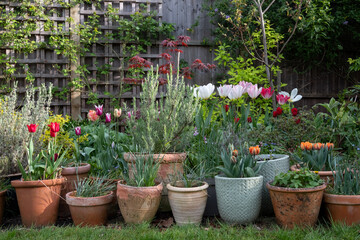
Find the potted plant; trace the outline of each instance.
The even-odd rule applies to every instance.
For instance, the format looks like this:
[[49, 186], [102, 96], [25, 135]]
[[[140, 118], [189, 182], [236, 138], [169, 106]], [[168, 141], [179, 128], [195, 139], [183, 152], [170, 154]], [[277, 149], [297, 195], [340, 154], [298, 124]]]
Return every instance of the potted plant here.
[[267, 183], [277, 222], [282, 226], [286, 228], [292, 228], [296, 225], [304, 227], [305, 226], [313, 226], [317, 221], [320, 209], [323, 193], [326, 187], [326, 185], [319, 175], [304, 168], [303, 168], [298, 171], [290, 171], [286, 173], [281, 173], [276, 176], [273, 182]]
[[[25, 169], [19, 159], [19, 168], [22, 174], [22, 180], [11, 180], [11, 185], [15, 188], [21, 216], [22, 222], [26, 227], [35, 226], [43, 226], [55, 224], [58, 214], [59, 201], [60, 197], [61, 186], [65, 179], [60, 176], [61, 169], [61, 165], [67, 150], [63, 151], [62, 147], [57, 146], [56, 141], [56, 136], [59, 131], [59, 126], [56, 122], [49, 125], [53, 139], [48, 144], [47, 150], [42, 150], [34, 159], [34, 147], [32, 138], [30, 139], [29, 146], [27, 149], [28, 165]], [[30, 133], [35, 133], [36, 131], [37, 125], [31, 124], [27, 126]]]
[[160, 203], [163, 186], [163, 182], [156, 182], [155, 180], [157, 176], [160, 163], [159, 159], [154, 160], [152, 155], [148, 154], [140, 154], [131, 165], [131, 171], [126, 171], [124, 175], [125, 181], [119, 181], [117, 187], [117, 199], [121, 213], [126, 223], [139, 223], [147, 221], [151, 221], [154, 217], [159, 207]]
[[301, 150], [300, 157], [296, 154], [293, 155], [298, 164], [292, 165], [290, 169], [293, 171], [297, 171], [301, 167], [305, 167], [311, 170], [316, 172], [325, 182], [329, 182], [333, 181], [333, 173], [332, 168], [333, 170], [338, 162], [338, 157], [334, 156], [333, 150], [335, 145], [332, 143], [319, 143], [301, 142]]
[[6, 196], [7, 191], [9, 188], [10, 187], [8, 183], [2, 179], [0, 179], [0, 225], [2, 224], [2, 220], [4, 213], [5, 206]]
[[69, 206], [71, 214], [73, 221], [76, 226], [80, 225], [87, 226], [97, 226], [106, 224], [108, 217], [108, 209], [114, 198], [115, 197], [113, 191], [115, 187], [112, 182], [109, 182], [104, 179], [98, 177], [93, 179], [87, 178], [81, 180], [76, 184], [75, 191], [70, 192], [66, 194], [66, 202]]
[[218, 168], [223, 172], [223, 175], [219, 175], [215, 176], [215, 183], [218, 207], [220, 215], [226, 222], [242, 224], [248, 223], [254, 221], [259, 215], [261, 204], [261, 198], [263, 182], [263, 177], [257, 174], [261, 168], [256, 164], [255, 155], [259, 154], [261, 148], [255, 147], [256, 148], [251, 147], [249, 151], [240, 149], [239, 151], [234, 149], [233, 145], [229, 145], [229, 151], [223, 151], [221, 156], [224, 166]]
[[263, 176], [264, 183], [263, 187], [262, 196], [261, 215], [273, 215], [274, 211], [273, 210], [272, 203], [270, 197], [269, 192], [266, 186], [266, 183], [274, 180], [275, 176], [280, 173], [285, 173], [289, 171], [290, 165], [289, 156], [284, 154], [261, 154], [256, 157], [257, 163], [261, 168], [258, 174]]
[[360, 223], [360, 174], [358, 165], [355, 167], [351, 165], [344, 164], [344, 165], [335, 170], [334, 177], [334, 184], [329, 186], [325, 192], [323, 201], [325, 206], [326, 212], [330, 220], [334, 222], [342, 222], [347, 225], [358, 224]]
[[[177, 76], [175, 80], [172, 74], [168, 74], [168, 83], [166, 87], [166, 94], [163, 92], [158, 92], [159, 88], [158, 73], [155, 73], [151, 70], [148, 75], [142, 86], [142, 91], [140, 94], [140, 102], [138, 105], [134, 99], [133, 110], [128, 112], [128, 119], [126, 119], [127, 131], [132, 138], [135, 146], [145, 152], [151, 152], [154, 159], [161, 161], [158, 173], [157, 181], [162, 181], [166, 184], [170, 182], [172, 176], [183, 172], [183, 162], [186, 158], [185, 147], [188, 142], [193, 130], [193, 123], [199, 100], [193, 97], [193, 92], [190, 87], [185, 85], [184, 79]], [[139, 153], [124, 153], [124, 159], [129, 163], [134, 162]], [[166, 188], [164, 188], [162, 203], [162, 210], [170, 210], [170, 206], [167, 202], [167, 197]]]
[[207, 201], [207, 190], [209, 186], [207, 182], [201, 181], [204, 176], [203, 168], [204, 170], [204, 164], [200, 164], [197, 168], [193, 170], [189, 169], [188, 174], [183, 174], [182, 180], [176, 180], [172, 182], [167, 184], [169, 202], [176, 222], [178, 225], [193, 224], [200, 224], [201, 222]]

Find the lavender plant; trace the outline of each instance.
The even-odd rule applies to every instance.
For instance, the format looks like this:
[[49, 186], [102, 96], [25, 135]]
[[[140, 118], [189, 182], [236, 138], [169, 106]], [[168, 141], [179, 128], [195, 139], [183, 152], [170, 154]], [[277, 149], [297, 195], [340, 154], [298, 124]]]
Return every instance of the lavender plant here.
[[19, 160], [23, 166], [26, 166], [25, 154], [26, 150], [25, 147], [30, 138], [30, 137], [27, 127], [28, 124], [35, 123], [39, 124], [38, 131], [33, 135], [34, 149], [39, 150], [42, 143], [40, 140], [41, 135], [49, 117], [50, 106], [52, 97], [52, 84], [48, 88], [44, 85], [36, 88], [31, 85], [26, 90], [25, 97], [22, 103], [22, 107], [18, 108], [19, 100], [17, 94], [17, 83], [11, 93], [2, 100], [0, 100], [0, 171], [0, 175], [15, 173], [20, 172], [17, 163]]

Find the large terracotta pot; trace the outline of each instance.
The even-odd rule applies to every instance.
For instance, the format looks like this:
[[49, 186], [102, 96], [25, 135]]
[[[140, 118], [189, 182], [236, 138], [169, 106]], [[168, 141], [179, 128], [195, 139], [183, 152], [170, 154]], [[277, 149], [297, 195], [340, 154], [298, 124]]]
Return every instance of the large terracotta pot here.
[[67, 180], [63, 183], [61, 191], [61, 195], [62, 199], [60, 201], [59, 212], [59, 216], [64, 217], [68, 217], [70, 216], [70, 212], [69, 207], [65, 200], [64, 199], [66, 198], [66, 194], [75, 190], [75, 186], [78, 182], [78, 181], [88, 177], [88, 174], [91, 168], [91, 165], [87, 163], [81, 163], [81, 165], [77, 167], [63, 167], [61, 173], [62, 176]]
[[5, 191], [1, 191], [0, 194], [0, 226], [2, 223], [2, 219], [4, 214], [5, 204], [6, 198], [6, 194], [7, 190], [3, 190]]
[[356, 224], [360, 224], [360, 195], [339, 195], [324, 193], [324, 197], [323, 201], [325, 204], [326, 213], [328, 214], [329, 219], [335, 222], [342, 222], [348, 225]]
[[210, 186], [204, 181], [201, 186], [185, 188], [183, 182], [177, 181], [174, 187], [171, 183], [167, 184], [169, 202], [176, 222], [178, 225], [193, 224], [200, 224], [202, 219], [203, 214], [205, 209], [207, 198], [207, 188]]
[[123, 184], [123, 181], [119, 181], [117, 187], [117, 198], [120, 210], [123, 217], [126, 223], [139, 223], [147, 221], [151, 221], [154, 217], [159, 207], [163, 186], [162, 182], [156, 186], [148, 187], [136, 187], [130, 186]]
[[266, 186], [266, 183], [274, 180], [275, 176], [281, 173], [285, 173], [289, 171], [290, 163], [288, 155], [276, 154], [262, 154], [257, 156], [257, 164], [260, 168], [258, 174], [263, 176], [263, 180], [264, 182], [262, 192], [261, 215], [265, 216], [269, 216], [274, 215], [274, 211], [270, 197], [269, 192]]
[[[156, 180], [158, 182], [163, 182], [165, 186], [170, 183], [172, 179], [176, 178], [176, 176], [183, 173], [183, 163], [186, 158], [186, 153], [167, 153], [163, 154], [153, 154], [153, 160], [161, 160]], [[170, 205], [168, 199], [168, 195], [166, 186], [163, 189], [161, 201], [159, 211], [166, 212], [171, 211]], [[131, 171], [131, 163], [134, 163], [135, 159], [140, 156], [144, 157], [148, 157], [148, 154], [130, 153], [124, 153], [124, 158], [128, 163], [129, 171]]]
[[267, 187], [269, 190], [270, 195], [277, 222], [282, 226], [286, 228], [292, 228], [296, 225], [302, 227], [315, 225], [318, 218], [319, 213], [324, 191], [326, 187], [326, 184], [321, 185], [313, 188], [288, 188], [273, 186], [267, 183]]
[[20, 211], [22, 222], [26, 227], [34, 226], [37, 227], [51, 225], [55, 224], [58, 214], [59, 203], [60, 197], [61, 187], [66, 178], [59, 178], [57, 179], [44, 180], [32, 181], [25, 181], [17, 180], [11, 181], [11, 185], [15, 188]]
[[110, 205], [114, 198], [114, 194], [115, 193], [111, 192], [106, 195], [97, 197], [75, 197], [75, 191], [66, 194], [66, 201], [69, 206], [71, 214], [73, 221], [76, 226], [80, 225], [85, 226], [98, 226], [106, 224], [108, 216], [108, 210]]
[[[333, 173], [335, 173], [332, 171], [312, 171], [316, 173], [320, 176], [320, 178], [324, 180], [325, 183], [333, 183], [334, 181]], [[292, 165], [290, 168], [291, 171], [299, 171], [301, 167], [299, 164], [294, 164], [296, 165]]]
[[250, 177], [246, 178], [229, 178], [218, 174], [215, 178], [215, 183], [218, 207], [221, 218], [230, 223], [244, 224], [252, 222], [257, 218], [260, 212], [261, 204], [262, 192], [263, 180], [263, 176]]

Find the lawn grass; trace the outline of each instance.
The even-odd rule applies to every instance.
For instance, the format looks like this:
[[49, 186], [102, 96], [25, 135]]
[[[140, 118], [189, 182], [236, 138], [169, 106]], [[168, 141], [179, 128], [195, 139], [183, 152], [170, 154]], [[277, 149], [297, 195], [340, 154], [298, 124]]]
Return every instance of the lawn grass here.
[[231, 239], [272, 239], [276, 240], [289, 239], [293, 240], [314, 239], [324, 239], [328, 240], [333, 239], [360, 239], [360, 226], [356, 226], [348, 227], [337, 224], [332, 226], [320, 225], [313, 228], [286, 230], [279, 227], [275, 224], [262, 229], [255, 225], [250, 225], [245, 227], [239, 226], [232, 226], [220, 223], [216, 228], [209, 226], [186, 226], [182, 227], [174, 226], [167, 229], [162, 229], [146, 224], [128, 226], [124, 225], [118, 225], [107, 227], [74, 227], [70, 226], [58, 227], [47, 227], [39, 229], [31, 228], [15, 227], [8, 229], [3, 229], [0, 233], [0, 239], [15, 239], [19, 240], [24, 239], [50, 240], [61, 239], [130, 239], [204, 239], [210, 240]]

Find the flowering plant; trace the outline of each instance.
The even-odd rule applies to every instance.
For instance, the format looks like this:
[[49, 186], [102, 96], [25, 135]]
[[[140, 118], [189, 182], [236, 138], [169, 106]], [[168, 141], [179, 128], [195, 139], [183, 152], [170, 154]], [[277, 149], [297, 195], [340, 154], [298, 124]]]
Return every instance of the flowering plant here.
[[333, 143], [319, 143], [301, 142], [301, 153], [300, 157], [295, 154], [294, 155], [295, 160], [300, 164], [305, 167], [309, 168], [310, 170], [317, 171], [329, 171], [334, 170], [336, 166], [338, 161], [337, 157], [334, 157], [333, 151], [334, 145]]
[[271, 185], [280, 187], [293, 188], [311, 188], [316, 187], [324, 183], [323, 182], [323, 181], [318, 174], [312, 172], [305, 168], [304, 168], [299, 171], [289, 171], [286, 173], [281, 173], [275, 176], [275, 178]]
[[227, 177], [232, 178], [238, 178], [255, 177], [261, 168], [256, 164], [255, 156], [259, 154], [260, 150], [259, 146], [250, 147], [249, 150], [245, 150], [241, 149], [237, 151], [232, 144], [230, 144], [227, 151], [222, 151], [221, 156], [224, 165], [217, 168], [224, 173]]
[[[42, 150], [39, 154], [34, 157], [34, 146], [33, 142], [32, 135], [30, 139], [29, 145], [26, 149], [27, 154], [28, 164], [26, 168], [24, 168], [20, 160], [18, 160], [18, 165], [23, 177], [24, 181], [28, 181], [50, 179], [54, 179], [58, 177], [61, 170], [59, 168], [61, 165], [67, 150], [63, 151], [62, 147], [58, 147], [56, 144], [56, 136], [59, 131], [59, 123], [54, 122], [49, 125], [51, 133], [53, 140], [48, 143], [47, 151]], [[33, 124], [29, 124], [31, 125], [27, 125], [29, 133], [34, 134], [38, 126], [39, 125]]]

